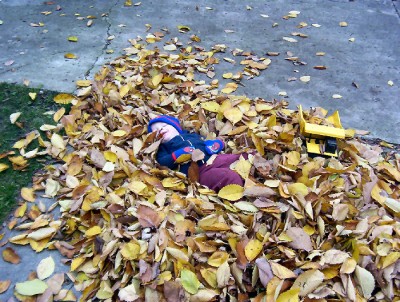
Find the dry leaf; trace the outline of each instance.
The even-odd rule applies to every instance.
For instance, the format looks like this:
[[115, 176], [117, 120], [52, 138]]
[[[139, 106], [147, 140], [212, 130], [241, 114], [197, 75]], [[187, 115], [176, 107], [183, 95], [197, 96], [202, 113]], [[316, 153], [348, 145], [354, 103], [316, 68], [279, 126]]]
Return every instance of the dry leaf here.
[[11, 124], [15, 124], [15, 123], [20, 116], [21, 114], [21, 112], [17, 112], [10, 115], [10, 120]]
[[43, 280], [49, 277], [53, 274], [55, 267], [55, 263], [52, 257], [50, 255], [49, 257], [42, 259], [39, 264], [36, 271], [37, 273], [38, 278], [41, 280]]
[[183, 288], [189, 293], [192, 294], [196, 294], [201, 284], [194, 273], [192, 271], [185, 269], [184, 268], [181, 272], [181, 280]]
[[0, 294], [1, 294], [8, 290], [9, 287], [11, 283], [11, 280], [6, 280], [4, 281], [0, 281]]
[[244, 189], [242, 186], [236, 184], [232, 184], [224, 187], [219, 191], [218, 196], [221, 198], [226, 199], [231, 201], [235, 201], [240, 199], [243, 195]]
[[41, 280], [37, 279], [32, 279], [34, 280], [26, 281], [21, 283], [17, 283], [15, 287], [17, 293], [18, 293], [25, 296], [33, 296], [38, 294], [42, 294], [48, 287], [46, 283]]
[[12, 248], [8, 247], [2, 251], [2, 256], [4, 260], [4, 261], [9, 262], [13, 264], [17, 264], [20, 263], [21, 259], [20, 257]]

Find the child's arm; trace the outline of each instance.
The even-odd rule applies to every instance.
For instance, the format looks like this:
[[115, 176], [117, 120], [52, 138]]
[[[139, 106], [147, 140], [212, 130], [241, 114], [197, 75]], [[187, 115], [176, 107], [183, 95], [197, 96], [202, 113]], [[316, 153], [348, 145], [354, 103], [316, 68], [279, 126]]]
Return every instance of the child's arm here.
[[157, 153], [157, 160], [160, 165], [169, 167], [171, 169], [175, 169], [177, 166], [176, 160], [180, 156], [184, 154], [190, 154], [194, 151], [194, 147], [185, 147], [177, 150], [170, 154], [165, 154], [161, 156]]
[[224, 149], [225, 145], [223, 141], [219, 139], [215, 139], [217, 140], [208, 140], [204, 141], [205, 145], [205, 149], [206, 151], [209, 155], [216, 154], [220, 152]]

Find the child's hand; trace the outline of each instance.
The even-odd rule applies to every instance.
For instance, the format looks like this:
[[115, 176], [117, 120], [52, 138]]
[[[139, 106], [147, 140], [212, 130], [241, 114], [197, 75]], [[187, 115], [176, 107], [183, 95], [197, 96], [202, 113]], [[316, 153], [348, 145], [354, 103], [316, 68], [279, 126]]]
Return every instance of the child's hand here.
[[194, 149], [193, 147], [188, 147], [181, 148], [172, 153], [172, 156], [175, 162], [179, 162], [180, 163], [188, 160], [192, 157], [190, 155], [193, 153]]
[[206, 152], [210, 155], [219, 153], [220, 152], [223, 150], [225, 145], [223, 141], [219, 139], [215, 139], [217, 140], [206, 140], [205, 143], [206, 146], [205, 147]]

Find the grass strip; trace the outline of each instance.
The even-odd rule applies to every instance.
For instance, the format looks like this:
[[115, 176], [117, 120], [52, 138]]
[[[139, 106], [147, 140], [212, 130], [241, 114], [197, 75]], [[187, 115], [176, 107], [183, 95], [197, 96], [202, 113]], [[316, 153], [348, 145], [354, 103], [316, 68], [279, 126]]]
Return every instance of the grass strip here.
[[[0, 155], [3, 155], [10, 151], [14, 151], [14, 156], [20, 155], [19, 150], [12, 148], [15, 142], [25, 137], [27, 133], [37, 129], [44, 124], [55, 124], [49, 112], [58, 110], [61, 107], [53, 101], [54, 96], [59, 92], [50, 91], [18, 85], [5, 83], [0, 83]], [[8, 215], [16, 206], [20, 198], [20, 188], [27, 186], [31, 183], [33, 174], [39, 169], [43, 167], [50, 157], [42, 156], [36, 157], [28, 160], [29, 166], [20, 171], [13, 169], [12, 165], [7, 156], [4, 157], [0, 156], [0, 162], [11, 167], [0, 173], [0, 224], [4, 221]], [[17, 112], [22, 112], [15, 125], [10, 122], [10, 115]], [[38, 143], [36, 139], [24, 150], [27, 152], [38, 147]], [[34, 100], [28, 95], [36, 92], [36, 96]]]

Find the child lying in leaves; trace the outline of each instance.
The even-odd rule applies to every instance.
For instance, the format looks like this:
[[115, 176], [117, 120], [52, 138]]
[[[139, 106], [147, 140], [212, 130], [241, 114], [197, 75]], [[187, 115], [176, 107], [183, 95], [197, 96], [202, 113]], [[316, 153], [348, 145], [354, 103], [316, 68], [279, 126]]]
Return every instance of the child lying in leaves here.
[[[179, 171], [187, 175], [189, 170], [190, 162], [179, 165], [176, 161], [180, 156], [193, 153], [195, 149], [201, 150], [205, 155], [203, 160], [196, 161], [199, 167], [199, 183], [208, 187], [217, 192], [226, 185], [233, 184], [244, 185], [244, 181], [238, 173], [230, 169], [230, 165], [234, 162], [238, 160], [241, 155], [246, 159], [249, 154], [221, 154], [225, 146], [224, 142], [220, 139], [212, 140], [204, 140], [202, 136], [196, 133], [191, 133], [182, 129], [179, 120], [171, 116], [165, 115], [161, 115], [149, 121], [148, 132], [157, 131], [161, 138], [162, 142], [157, 152], [156, 159], [160, 165], [169, 167], [171, 169], [175, 169], [179, 168]], [[207, 160], [214, 154], [218, 154], [210, 166], [206, 164]]]

